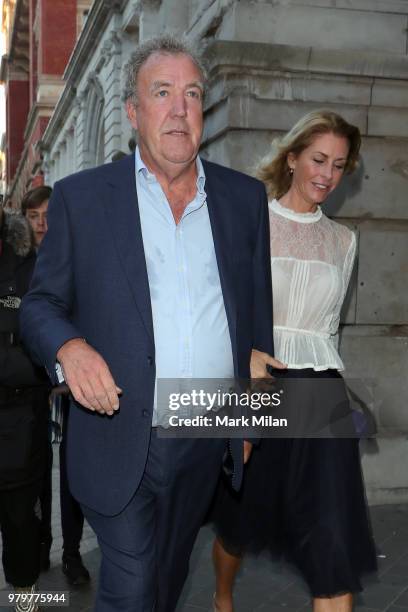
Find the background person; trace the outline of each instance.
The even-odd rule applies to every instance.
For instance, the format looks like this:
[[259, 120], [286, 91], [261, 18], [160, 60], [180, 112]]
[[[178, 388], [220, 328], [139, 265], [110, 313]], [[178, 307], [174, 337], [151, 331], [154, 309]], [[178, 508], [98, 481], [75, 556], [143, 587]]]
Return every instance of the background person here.
[[22, 213], [27, 219], [30, 225], [32, 231], [34, 247], [36, 251], [37, 251], [47, 231], [48, 227], [47, 221], [48, 203], [52, 193], [52, 188], [48, 186], [44, 185], [35, 188], [27, 192], [24, 196], [21, 203], [21, 209]]
[[[283, 381], [301, 379], [307, 386], [298, 409], [309, 416], [333, 413], [342, 405], [348, 406], [344, 383], [339, 373], [344, 367], [337, 350], [340, 313], [352, 270], [356, 249], [356, 238], [349, 229], [327, 218], [319, 206], [337, 186], [346, 172], [352, 172], [357, 163], [360, 145], [359, 130], [334, 113], [327, 111], [315, 111], [303, 117], [274, 147], [273, 156], [261, 164], [258, 175], [264, 181], [270, 198], [269, 205], [274, 306], [274, 334], [275, 356], [289, 367], [286, 371], [273, 371], [274, 376]], [[217, 580], [215, 609], [220, 612], [231, 612], [233, 608], [232, 594], [233, 582], [243, 553], [268, 548], [276, 553], [282, 550], [297, 564], [311, 591], [314, 611], [352, 610], [352, 593], [360, 591], [362, 574], [376, 569], [376, 557], [368, 517], [357, 438], [309, 438], [305, 436], [294, 439], [264, 439], [251, 458], [241, 494], [235, 496], [221, 483], [214, 511], [217, 538], [214, 545], [214, 558]], [[252, 376], [256, 378], [268, 376], [265, 367], [271, 362], [268, 355], [257, 352], [254, 356]], [[330, 379], [331, 405], [322, 405], [319, 390]]]
[[[29, 227], [22, 215], [6, 214], [0, 206], [0, 523], [3, 545], [3, 566], [6, 579], [17, 591], [34, 592], [40, 569], [40, 526], [35, 509], [44, 479], [48, 408], [47, 402], [48, 384], [44, 371], [33, 364], [20, 344], [18, 318], [21, 300], [28, 288], [35, 260], [30, 249], [31, 245]], [[30, 612], [39, 609], [34, 604], [27, 609], [18, 602], [15, 609]]]
[[[36, 254], [48, 228], [47, 219], [48, 203], [52, 193], [51, 187], [43, 185], [35, 188], [28, 191], [24, 196], [21, 203], [21, 212], [28, 222], [31, 230], [32, 244], [32, 252]], [[52, 515], [52, 476], [53, 454], [50, 432], [49, 430], [47, 448], [45, 473], [43, 486], [40, 494], [41, 548], [41, 570], [44, 571], [48, 570], [50, 566], [50, 550], [52, 542], [51, 517]], [[48, 413], [48, 398], [46, 408]]]
[[[65, 434], [69, 410], [68, 389], [66, 389], [62, 398], [63, 410], [62, 437], [59, 449], [60, 453], [60, 500], [61, 522], [63, 542], [62, 569], [70, 584], [77, 586], [89, 582], [90, 578], [89, 572], [84, 565], [80, 553], [80, 542], [82, 537], [84, 518], [80, 505], [73, 497], [70, 492], [66, 472], [66, 438]], [[47, 219], [48, 203], [52, 193], [52, 187], [44, 185], [34, 188], [26, 193], [21, 204], [22, 212], [30, 224], [33, 238], [33, 247], [36, 253], [48, 229]], [[52, 512], [52, 475], [53, 455], [51, 436], [49, 436], [46, 469], [44, 483], [40, 496], [41, 518], [41, 566], [42, 572], [48, 570], [50, 566], [50, 551], [52, 543], [52, 528], [51, 524]], [[56, 388], [54, 394], [60, 392]]]

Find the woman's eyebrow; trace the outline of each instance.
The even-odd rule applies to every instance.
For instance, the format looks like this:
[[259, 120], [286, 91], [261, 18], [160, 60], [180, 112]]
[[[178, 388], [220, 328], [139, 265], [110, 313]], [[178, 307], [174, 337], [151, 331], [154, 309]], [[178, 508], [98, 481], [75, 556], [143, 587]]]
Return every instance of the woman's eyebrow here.
[[[328, 155], [323, 152], [319, 151], [315, 151], [314, 154], [318, 154], [323, 156], [327, 158], [328, 158]], [[343, 160], [347, 160], [347, 157], [340, 157], [335, 159], [338, 161]]]

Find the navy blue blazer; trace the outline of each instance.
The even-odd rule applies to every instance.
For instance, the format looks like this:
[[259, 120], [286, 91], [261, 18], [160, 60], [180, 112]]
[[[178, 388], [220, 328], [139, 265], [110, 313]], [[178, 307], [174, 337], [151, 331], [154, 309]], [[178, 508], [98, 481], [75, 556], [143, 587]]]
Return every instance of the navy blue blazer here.
[[[49, 207], [49, 229], [39, 252], [31, 287], [21, 306], [21, 331], [23, 340], [35, 360], [44, 365], [55, 383], [54, 368], [58, 349], [71, 338], [82, 337], [104, 357], [118, 386], [123, 389], [119, 412], [112, 417], [102, 416], [82, 408], [71, 409], [68, 436], [68, 470], [72, 492], [82, 503], [107, 515], [119, 513], [132, 497], [142, 477], [148, 449], [152, 416], [155, 375], [155, 349], [149, 289], [137, 200], [134, 158], [133, 154], [119, 161], [75, 174], [56, 183]], [[222, 289], [231, 338], [235, 375], [248, 378], [251, 348], [273, 353], [272, 302], [268, 211], [265, 190], [259, 181], [213, 163], [203, 162], [206, 176], [207, 201]], [[234, 463], [233, 487], [239, 488], [242, 477], [242, 440], [231, 440], [231, 447]]]

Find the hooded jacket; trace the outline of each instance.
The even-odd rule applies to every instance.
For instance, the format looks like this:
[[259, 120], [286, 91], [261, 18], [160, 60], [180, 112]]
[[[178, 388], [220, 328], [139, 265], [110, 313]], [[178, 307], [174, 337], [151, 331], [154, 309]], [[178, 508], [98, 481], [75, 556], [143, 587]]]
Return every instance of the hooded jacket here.
[[25, 218], [18, 214], [3, 212], [0, 228], [0, 488], [14, 488], [33, 481], [42, 477], [47, 431], [48, 404], [47, 399], [49, 389], [44, 371], [33, 364], [19, 341], [19, 310], [22, 297], [27, 292], [35, 262], [35, 253], [31, 247], [31, 235], [29, 225]]

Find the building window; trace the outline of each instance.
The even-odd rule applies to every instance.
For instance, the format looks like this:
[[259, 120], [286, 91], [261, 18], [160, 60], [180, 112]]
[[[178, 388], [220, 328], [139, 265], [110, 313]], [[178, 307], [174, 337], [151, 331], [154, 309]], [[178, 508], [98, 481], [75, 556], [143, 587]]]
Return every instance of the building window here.
[[84, 140], [84, 145], [85, 161], [86, 167], [92, 167], [105, 162], [105, 148], [104, 144], [105, 140], [104, 103], [103, 89], [96, 77], [91, 77], [85, 108], [86, 110]]

